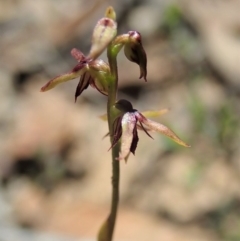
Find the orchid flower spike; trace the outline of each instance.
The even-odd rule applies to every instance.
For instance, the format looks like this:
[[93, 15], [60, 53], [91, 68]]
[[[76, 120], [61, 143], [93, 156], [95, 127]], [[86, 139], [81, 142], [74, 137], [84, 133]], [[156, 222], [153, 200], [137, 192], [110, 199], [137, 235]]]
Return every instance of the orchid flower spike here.
[[79, 63], [69, 72], [58, 76], [52, 79], [40, 89], [44, 92], [49, 90], [53, 88], [57, 85], [64, 82], [74, 79], [80, 76], [80, 80], [75, 93], [75, 101], [80, 94], [90, 85], [95, 88], [101, 93], [108, 96], [108, 86], [107, 81], [110, 74], [110, 70], [109, 65], [102, 60], [97, 59], [115, 37], [117, 32], [117, 25], [114, 18], [115, 14], [113, 8], [109, 7], [106, 12], [106, 16], [99, 20], [94, 29], [92, 39], [92, 44], [90, 52], [87, 57], [80, 51], [75, 48], [71, 50], [71, 54]]
[[141, 113], [137, 109], [133, 109], [132, 105], [129, 101], [125, 100], [119, 100], [114, 106], [121, 111], [123, 115], [121, 115], [115, 119], [113, 129], [114, 129], [113, 140], [111, 148], [117, 144], [121, 138], [121, 150], [119, 154], [119, 160], [123, 159], [127, 160], [130, 153], [135, 154], [135, 150], [136, 150], [139, 139], [137, 130], [141, 130], [145, 132], [148, 136], [152, 138], [148, 131], [155, 131], [160, 133], [168, 137], [180, 145], [187, 147], [191, 147], [183, 141], [170, 129], [162, 124], [153, 121], [147, 118]]

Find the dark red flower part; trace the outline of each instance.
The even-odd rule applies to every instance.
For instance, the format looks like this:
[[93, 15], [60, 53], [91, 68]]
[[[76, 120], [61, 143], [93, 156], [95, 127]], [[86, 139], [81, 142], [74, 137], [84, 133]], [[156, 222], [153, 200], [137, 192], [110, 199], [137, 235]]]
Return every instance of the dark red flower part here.
[[136, 150], [139, 139], [137, 129], [137, 125], [135, 125], [133, 131], [133, 136], [132, 143], [130, 148], [130, 152], [134, 154], [135, 156], [135, 150]]
[[78, 97], [79, 96], [80, 96], [83, 91], [88, 88], [90, 82], [93, 81], [91, 75], [86, 72], [80, 77], [80, 79], [76, 89], [75, 96], [75, 103]]

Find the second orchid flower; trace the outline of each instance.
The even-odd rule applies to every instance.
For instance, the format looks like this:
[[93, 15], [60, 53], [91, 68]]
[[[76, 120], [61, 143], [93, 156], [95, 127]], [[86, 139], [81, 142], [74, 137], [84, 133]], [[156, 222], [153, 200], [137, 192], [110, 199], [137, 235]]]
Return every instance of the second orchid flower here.
[[129, 101], [125, 100], [120, 100], [114, 105], [121, 113], [114, 122], [114, 134], [113, 138], [112, 147], [118, 143], [121, 139], [121, 151], [119, 154], [119, 160], [123, 159], [127, 160], [128, 156], [129, 156], [130, 152], [134, 154], [139, 140], [138, 135], [138, 131], [136, 130], [141, 130], [145, 132], [148, 136], [152, 138], [148, 131], [155, 131], [160, 133], [168, 137], [180, 145], [187, 147], [191, 147], [183, 141], [170, 129], [164, 125], [153, 121], [147, 118], [141, 113], [135, 109], [133, 109], [132, 105]]

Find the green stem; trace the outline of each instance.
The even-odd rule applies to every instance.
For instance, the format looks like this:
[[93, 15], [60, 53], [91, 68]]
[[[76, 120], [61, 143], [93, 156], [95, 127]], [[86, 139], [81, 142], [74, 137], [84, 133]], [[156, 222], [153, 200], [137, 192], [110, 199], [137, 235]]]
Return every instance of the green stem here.
[[118, 208], [119, 198], [119, 188], [120, 172], [120, 168], [119, 161], [115, 159], [117, 158], [119, 154], [119, 145], [117, 146], [115, 146], [112, 151], [112, 192], [111, 209], [108, 221], [109, 231], [109, 241], [111, 241], [113, 236], [116, 220]]
[[[119, 188], [120, 172], [120, 168], [119, 161], [115, 159], [119, 156], [120, 146], [120, 144], [116, 144], [112, 149], [112, 192], [111, 209], [110, 214], [108, 220], [108, 234], [109, 240], [107, 241], [111, 241], [113, 236], [116, 221], [119, 199]], [[107, 107], [108, 119], [109, 130], [111, 142], [112, 145], [113, 137], [113, 123], [116, 117], [116, 115], [114, 109], [114, 105], [116, 101], [117, 96], [118, 80], [118, 76], [117, 61], [116, 56], [112, 51], [112, 46], [108, 46], [108, 54], [107, 52], [111, 73], [111, 77], [109, 93], [108, 100], [108, 105]]]
[[[106, 221], [100, 230], [98, 237], [98, 241], [112, 241], [117, 214], [119, 199], [119, 191], [120, 169], [120, 165], [117, 159], [119, 155], [120, 149], [120, 145], [119, 143], [112, 148], [112, 191], [111, 208], [110, 213]], [[113, 142], [113, 138], [114, 132], [113, 125], [115, 118], [116, 120], [117, 114], [114, 105], [117, 99], [118, 79], [117, 59], [117, 54], [113, 50], [112, 46], [110, 45], [107, 52], [109, 64], [111, 72], [111, 76], [108, 82], [109, 86], [108, 87], [108, 99], [107, 108], [108, 122], [111, 145]]]

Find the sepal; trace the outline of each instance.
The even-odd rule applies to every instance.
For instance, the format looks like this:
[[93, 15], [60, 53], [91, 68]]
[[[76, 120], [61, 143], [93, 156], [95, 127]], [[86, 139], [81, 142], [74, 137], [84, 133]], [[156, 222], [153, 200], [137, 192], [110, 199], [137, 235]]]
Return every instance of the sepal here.
[[41, 88], [41, 92], [44, 92], [49, 90], [53, 88], [57, 85], [61, 83], [69, 81], [76, 78], [81, 75], [85, 72], [85, 65], [80, 64], [75, 67], [74, 68], [72, 71], [65, 74], [60, 75], [52, 79], [46, 84]]
[[119, 160], [128, 158], [127, 157], [131, 151], [134, 155], [135, 153], [135, 152], [139, 138], [138, 138], [136, 122], [137, 122], [137, 120], [134, 113], [128, 112], [127, 113], [123, 115], [121, 122], [122, 130], [121, 149], [119, 156]]
[[171, 129], [160, 123], [158, 123], [147, 118], [140, 113], [138, 112], [137, 111], [136, 116], [140, 123], [142, 123], [147, 126], [150, 130], [158, 132], [168, 137], [178, 144], [183, 146], [186, 147], [190, 147], [190, 145], [189, 145], [179, 138]]

